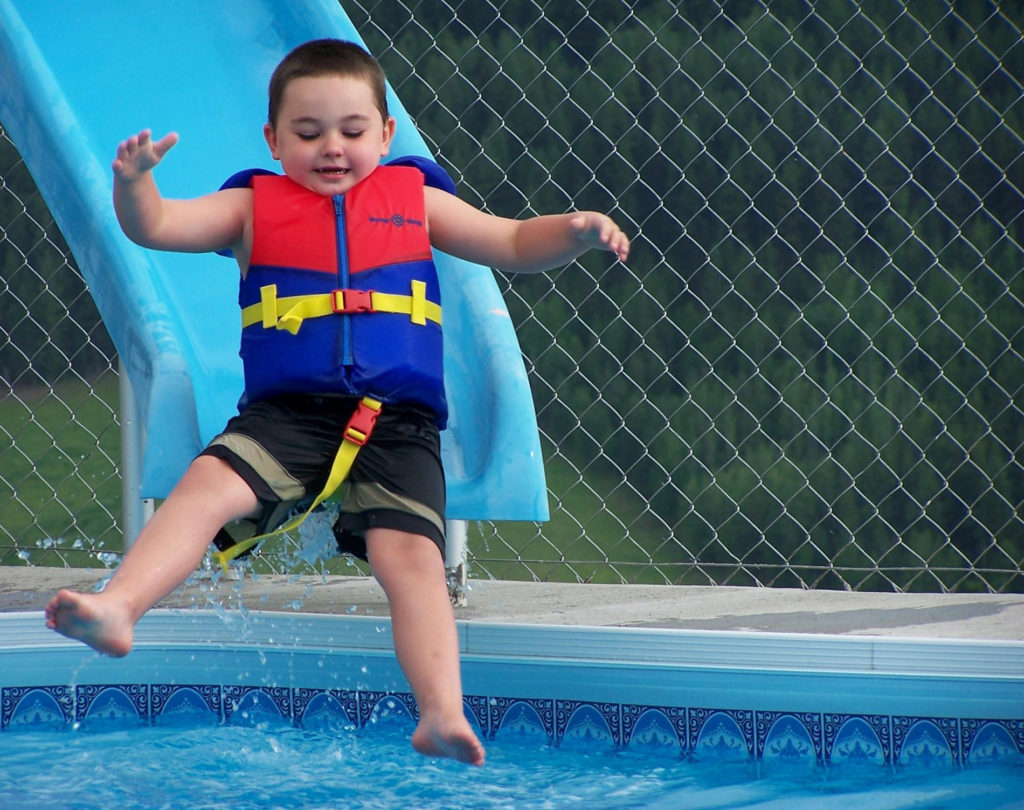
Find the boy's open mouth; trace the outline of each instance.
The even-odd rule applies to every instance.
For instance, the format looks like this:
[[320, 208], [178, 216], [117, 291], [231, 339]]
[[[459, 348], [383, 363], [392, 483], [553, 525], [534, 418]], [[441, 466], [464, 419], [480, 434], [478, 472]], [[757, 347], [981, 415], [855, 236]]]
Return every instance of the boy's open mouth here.
[[348, 173], [350, 169], [337, 167], [326, 167], [315, 170], [320, 174], [327, 176], [342, 176]]

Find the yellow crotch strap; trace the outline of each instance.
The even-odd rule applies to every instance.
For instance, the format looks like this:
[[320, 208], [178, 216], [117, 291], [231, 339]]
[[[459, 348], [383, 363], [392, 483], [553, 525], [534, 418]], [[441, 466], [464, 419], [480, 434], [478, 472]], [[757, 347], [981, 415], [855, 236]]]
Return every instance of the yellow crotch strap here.
[[333, 462], [328, 478], [323, 488], [306, 511], [273, 531], [246, 539], [222, 551], [214, 552], [213, 557], [226, 573], [229, 562], [260, 544], [268, 538], [288, 532], [300, 526], [314, 509], [326, 500], [331, 497], [348, 475], [356, 456], [360, 449], [369, 439], [382, 406], [381, 402], [370, 397], [363, 397], [346, 426], [341, 444]]

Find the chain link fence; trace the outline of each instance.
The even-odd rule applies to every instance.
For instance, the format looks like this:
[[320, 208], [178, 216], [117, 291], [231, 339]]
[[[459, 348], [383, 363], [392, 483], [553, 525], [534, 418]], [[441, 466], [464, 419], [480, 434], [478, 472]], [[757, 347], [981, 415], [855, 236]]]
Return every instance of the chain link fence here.
[[[470, 577], [599, 582], [758, 585], [866, 590], [1024, 591], [1024, 478], [1021, 465], [1024, 314], [1024, 12], [1019, 4], [823, 0], [812, 3], [537, 0], [533, 2], [346, 0], [342, 4], [382, 63], [404, 104], [469, 201], [508, 217], [586, 207], [609, 211], [635, 239], [628, 267], [594, 253], [548, 276], [499, 277], [530, 371], [548, 472], [552, 520], [545, 524], [481, 523], [469, 527]], [[114, 351], [72, 259], [13, 147], [0, 129], [0, 492], [0, 564], [113, 565], [121, 552], [117, 373]]]

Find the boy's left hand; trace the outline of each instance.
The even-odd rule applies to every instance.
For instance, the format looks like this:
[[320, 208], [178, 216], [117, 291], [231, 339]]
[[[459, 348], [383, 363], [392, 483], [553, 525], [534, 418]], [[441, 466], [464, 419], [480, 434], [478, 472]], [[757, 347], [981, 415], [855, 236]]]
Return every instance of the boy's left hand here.
[[575, 237], [590, 248], [607, 250], [616, 254], [619, 260], [625, 262], [628, 257], [630, 248], [630, 241], [615, 222], [608, 216], [595, 212], [581, 212], [573, 217], [569, 224]]

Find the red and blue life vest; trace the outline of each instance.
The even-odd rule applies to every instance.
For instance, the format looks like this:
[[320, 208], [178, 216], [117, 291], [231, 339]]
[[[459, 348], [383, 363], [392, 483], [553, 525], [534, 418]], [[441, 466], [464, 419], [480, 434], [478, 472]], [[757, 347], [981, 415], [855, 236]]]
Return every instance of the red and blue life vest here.
[[440, 429], [447, 423], [447, 406], [444, 392], [439, 285], [426, 226], [423, 180], [453, 192], [455, 187], [439, 167], [416, 159], [409, 165], [384, 165], [343, 195], [329, 197], [312, 192], [284, 176], [258, 172], [242, 172], [224, 185], [252, 184], [254, 209], [252, 250], [249, 267], [240, 285], [239, 302], [243, 312], [241, 351], [245, 380], [244, 403], [284, 393], [335, 393], [372, 397], [386, 403], [415, 403], [430, 408]]

